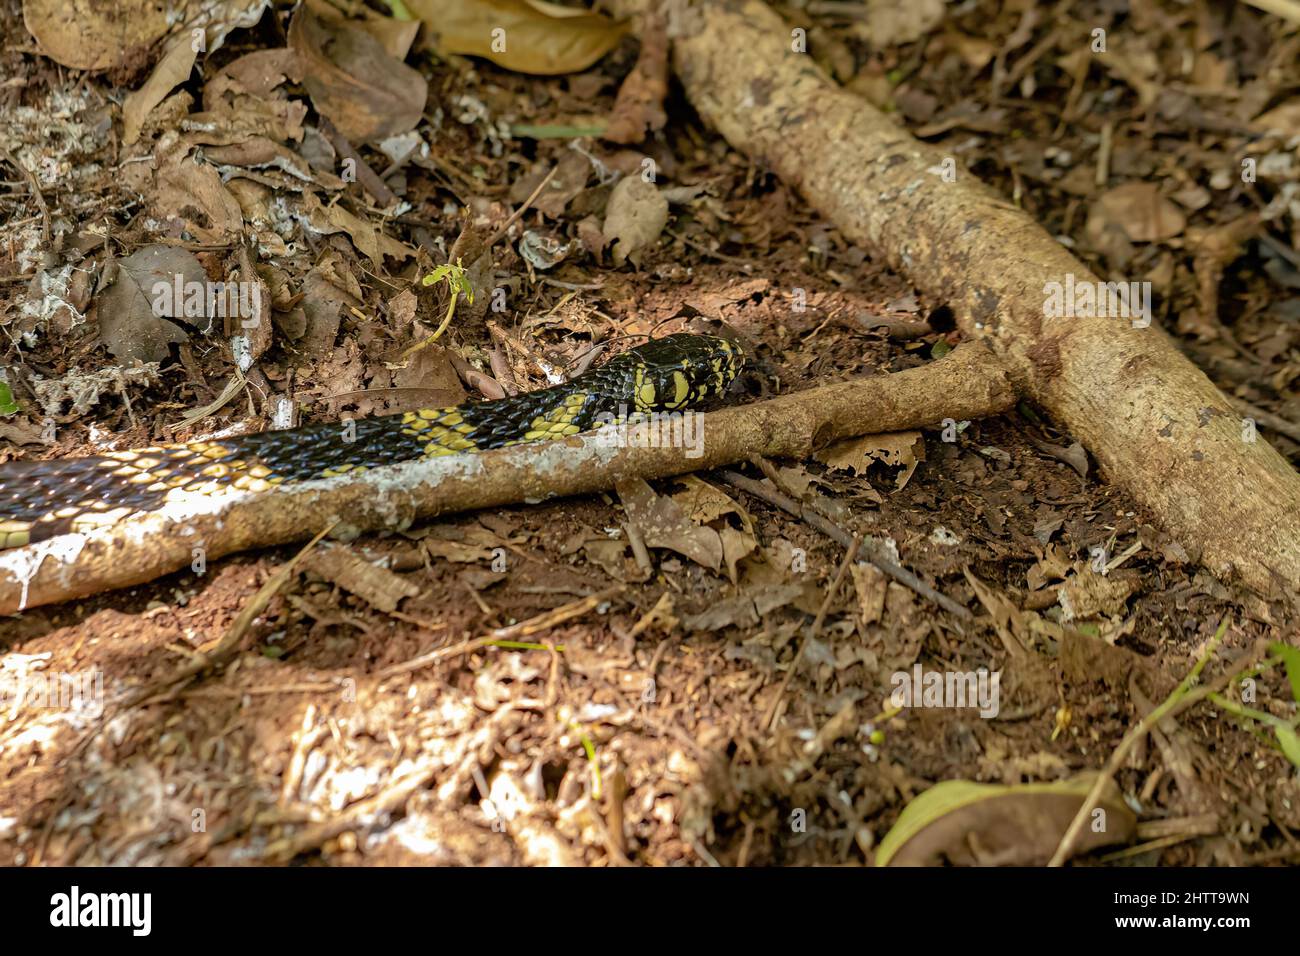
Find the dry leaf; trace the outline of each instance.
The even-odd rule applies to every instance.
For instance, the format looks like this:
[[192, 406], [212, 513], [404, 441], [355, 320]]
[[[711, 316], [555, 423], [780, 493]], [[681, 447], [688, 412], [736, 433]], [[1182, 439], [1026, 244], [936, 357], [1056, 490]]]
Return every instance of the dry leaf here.
[[40, 46], [41, 52], [63, 65], [74, 69], [101, 70], [118, 66], [142, 54], [169, 30], [170, 5], [156, 0], [120, 0], [110, 3], [94, 0], [23, 0], [24, 24]]
[[1108, 190], [1093, 203], [1088, 230], [1107, 225], [1118, 227], [1132, 242], [1155, 242], [1172, 238], [1182, 233], [1186, 224], [1185, 216], [1174, 202], [1160, 194], [1157, 184], [1147, 182], [1132, 182]]
[[155, 178], [155, 192], [150, 206], [156, 217], [163, 221], [178, 221], [184, 230], [201, 243], [225, 243], [238, 237], [242, 231], [243, 215], [238, 202], [222, 182], [219, 171], [213, 166], [185, 157], [182, 151], [190, 148], [182, 143], [179, 150], [171, 152], [162, 161]]
[[833, 469], [850, 471], [856, 475], [865, 475], [872, 464], [878, 462], [890, 467], [900, 467], [904, 470], [896, 477], [896, 489], [901, 490], [909, 481], [919, 462], [925, 458], [924, 441], [920, 431], [902, 432], [864, 436], [835, 443], [815, 453], [815, 458]]
[[138, 140], [140, 131], [149, 114], [166, 96], [169, 92], [188, 78], [193, 68], [197, 54], [187, 35], [177, 41], [157, 65], [147, 81], [140, 89], [128, 95], [123, 105], [123, 142], [129, 145]]
[[719, 570], [724, 556], [723, 544], [719, 533], [710, 527], [695, 527], [672, 498], [657, 495], [644, 479], [635, 478], [618, 481], [616, 488], [630, 522], [641, 534], [647, 547], [670, 549], [713, 571]]
[[801, 584], [787, 584], [758, 588], [737, 597], [717, 602], [699, 614], [683, 616], [682, 621], [688, 629], [698, 631], [715, 631], [730, 626], [752, 627], [760, 622], [763, 616], [798, 599], [804, 591]]
[[1289, 139], [1300, 135], [1300, 97], [1293, 97], [1256, 117], [1251, 124], [1255, 129], [1264, 134], [1279, 135]]
[[1144, 669], [1147, 665], [1144, 658], [1129, 650], [1109, 644], [1105, 640], [1066, 627], [1059, 642], [1058, 658], [1066, 679], [1075, 684], [1086, 684], [1099, 679], [1114, 691], [1128, 687], [1129, 676], [1134, 668]]
[[668, 54], [669, 44], [665, 19], [656, 13], [652, 13], [644, 19], [640, 33], [641, 50], [632, 72], [627, 76], [619, 90], [609, 122], [601, 137], [612, 142], [625, 144], [640, 143], [648, 134], [663, 128], [667, 119], [664, 109], [664, 101], [668, 92]]
[[412, 582], [355, 554], [347, 547], [326, 542], [306, 557], [302, 567], [360, 597], [377, 609], [386, 612], [394, 611], [402, 599], [418, 595], [421, 589]]
[[627, 31], [627, 24], [576, 8], [519, 0], [408, 0], [407, 7], [428, 26], [428, 43], [443, 54], [478, 55], [512, 71], [544, 75], [552, 75], [584, 71], [615, 47]]
[[348, 21], [320, 18], [305, 4], [295, 14], [288, 30], [288, 46], [297, 53], [303, 66], [304, 82], [316, 110], [333, 122], [340, 132], [354, 144], [381, 140], [413, 129], [421, 118], [427, 96], [427, 82], [421, 74], [389, 54], [380, 41], [371, 32]]
[[168, 358], [170, 344], [188, 341], [187, 333], [167, 317], [184, 318], [184, 301], [176, 302], [171, 295], [155, 309], [154, 284], [161, 282], [174, 289], [177, 276], [184, 283], [207, 283], [207, 277], [202, 266], [190, 252], [174, 246], [150, 245], [115, 263], [117, 274], [115, 279], [99, 297], [97, 307], [101, 339], [112, 355], [120, 359], [155, 362]]
[[858, 599], [861, 622], [865, 625], [877, 624], [882, 620], [885, 600], [889, 582], [885, 574], [873, 565], [858, 561], [850, 567]]
[[384, 255], [403, 260], [416, 254], [412, 248], [386, 235], [375, 225], [353, 214], [338, 204], [323, 207], [316, 198], [307, 192], [303, 194], [303, 210], [312, 229], [323, 234], [345, 232], [359, 251], [366, 256], [376, 265], [382, 267]]
[[[878, 866], [991, 865], [1045, 865], [1051, 858], [1094, 783], [1095, 774], [1083, 774], [1065, 781], [1007, 786], [982, 784], [961, 780], [943, 781], [912, 800], [881, 843], [875, 860]], [[1136, 829], [1136, 820], [1113, 781], [1108, 781], [1098, 805], [1105, 825], [1099, 829], [1083, 826], [1072, 851], [1081, 855], [1102, 846], [1128, 842]]]
[[1081, 565], [1072, 576], [1063, 583], [1058, 590], [1058, 601], [1063, 611], [1062, 618], [1066, 622], [1098, 616], [1115, 614], [1124, 610], [1128, 598], [1135, 590], [1134, 582], [1128, 578], [1102, 574], [1091, 570], [1087, 565]]
[[613, 243], [611, 252], [615, 265], [620, 266], [630, 258], [638, 265], [641, 251], [651, 246], [656, 242], [667, 223], [669, 204], [652, 183], [648, 183], [639, 176], [634, 175], [623, 178], [613, 189], [608, 202], [605, 222], [602, 230], [605, 237]]
[[920, 39], [939, 25], [944, 18], [946, 11], [944, 0], [912, 0], [906, 3], [900, 3], [895, 0], [868, 0], [864, 13], [865, 22], [855, 25], [855, 31], [877, 49], [913, 42]]

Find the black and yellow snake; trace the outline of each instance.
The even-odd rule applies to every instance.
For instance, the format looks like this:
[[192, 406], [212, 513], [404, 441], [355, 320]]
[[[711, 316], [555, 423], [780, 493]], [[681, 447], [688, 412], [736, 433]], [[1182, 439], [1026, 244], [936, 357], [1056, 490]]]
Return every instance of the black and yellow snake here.
[[281, 483], [337, 476], [398, 462], [565, 437], [592, 429], [605, 421], [644, 413], [685, 411], [722, 395], [741, 369], [745, 357], [737, 345], [717, 337], [682, 333], [661, 338], [627, 351], [564, 384], [497, 400], [246, 435], [227, 439], [155, 446], [88, 457], [0, 465], [0, 549], [19, 547], [63, 533], [86, 530], [115, 521], [128, 514], [159, 509], [178, 493], [214, 495], [235, 491], [260, 492]]

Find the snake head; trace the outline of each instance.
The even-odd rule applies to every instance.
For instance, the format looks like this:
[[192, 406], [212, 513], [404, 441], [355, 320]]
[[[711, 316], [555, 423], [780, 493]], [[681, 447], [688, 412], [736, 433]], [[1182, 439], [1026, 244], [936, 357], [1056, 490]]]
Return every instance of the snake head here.
[[632, 394], [637, 412], [673, 411], [696, 407], [722, 396], [744, 366], [746, 356], [738, 344], [719, 337], [699, 334], [679, 333], [655, 340], [624, 353], [617, 361], [625, 362], [633, 375]]

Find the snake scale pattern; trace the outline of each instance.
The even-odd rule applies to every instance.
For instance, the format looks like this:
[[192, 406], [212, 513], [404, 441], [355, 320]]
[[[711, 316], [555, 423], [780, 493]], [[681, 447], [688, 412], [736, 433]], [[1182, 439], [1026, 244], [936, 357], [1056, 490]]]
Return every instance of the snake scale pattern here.
[[393, 463], [555, 439], [590, 430], [606, 420], [647, 413], [684, 411], [722, 396], [745, 362], [743, 353], [735, 343], [714, 336], [680, 333], [625, 351], [603, 365], [564, 384], [497, 400], [246, 435], [226, 439], [155, 446], [89, 457], [0, 464], [0, 550], [24, 546], [61, 534], [110, 524], [129, 514], [157, 510], [175, 498], [175, 492], [207, 495], [268, 490], [281, 483], [344, 475]]

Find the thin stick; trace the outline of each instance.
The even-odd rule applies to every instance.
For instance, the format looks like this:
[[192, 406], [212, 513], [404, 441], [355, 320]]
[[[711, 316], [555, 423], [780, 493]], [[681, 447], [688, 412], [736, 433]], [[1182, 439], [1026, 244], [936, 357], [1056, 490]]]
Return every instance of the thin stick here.
[[[724, 481], [800, 519], [847, 548], [855, 536], [818, 512], [773, 489], [768, 488], [759, 482], [725, 468], [719, 473]], [[914, 574], [873, 549], [868, 549], [864, 561], [875, 566], [899, 583], [913, 590], [963, 620], [970, 620], [974, 617], [969, 610], [951, 598], [927, 584]]]
[[483, 250], [484, 254], [489, 250], [506, 234], [509, 229], [531, 206], [558, 171], [558, 165], [551, 169], [534, 190], [527, 198], [496, 231], [485, 244]]
[[[227, 554], [299, 541], [335, 518], [360, 531], [406, 528], [416, 521], [450, 513], [608, 490], [620, 479], [636, 477], [652, 480], [723, 467], [755, 455], [803, 459], [821, 445], [854, 435], [922, 427], [949, 418], [972, 419], [1006, 411], [1017, 399], [1004, 368], [983, 349], [962, 346], [943, 358], [920, 368], [843, 382], [703, 415], [699, 422], [704, 441], [695, 447], [651, 442], [647, 425], [629, 428], [626, 443], [605, 434], [392, 464], [348, 477], [289, 483], [263, 493], [179, 498], [158, 511], [131, 516], [114, 525], [0, 552], [0, 614], [140, 583], [191, 565], [193, 541], [205, 542], [209, 563]], [[935, 593], [916, 581], [918, 593]]]
[[399, 198], [391, 191], [374, 170], [370, 167], [351, 143], [334, 125], [331, 121], [322, 116], [319, 125], [321, 131], [335, 148], [344, 158], [353, 160], [356, 165], [357, 179], [369, 194], [385, 208], [393, 206]]
[[50, 216], [48, 206], [42, 193], [40, 184], [34, 172], [30, 170], [22, 164], [6, 149], [0, 146], [0, 158], [6, 161], [11, 165], [27, 180], [32, 197], [40, 209], [43, 222], [43, 238], [47, 247], [50, 243], [52, 234]]
[[[1192, 688], [1227, 630], [1230, 618], [1225, 616], [1216, 632], [1206, 646], [1193, 668], [1173, 692], [1127, 733], [1113, 752], [1081, 805], [1048, 865], [1052, 867], [1061, 867], [1072, 851], [1074, 843], [1092, 811], [1096, 806], [1107, 783], [1111, 781], [1135, 745], [1166, 717], [1174, 715], [1204, 697], [1209, 688], [1203, 689], [1204, 693], [1192, 694]], [[1230, 673], [1222, 679], [1226, 684], [1236, 673]]]
[[381, 670], [375, 675], [382, 679], [418, 670], [435, 663], [505, 641], [510, 641], [548, 629], [589, 612], [622, 591], [622, 586], [613, 586], [510, 626], [496, 629], [486, 635], [461, 642], [450, 647], [438, 649]]

